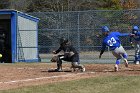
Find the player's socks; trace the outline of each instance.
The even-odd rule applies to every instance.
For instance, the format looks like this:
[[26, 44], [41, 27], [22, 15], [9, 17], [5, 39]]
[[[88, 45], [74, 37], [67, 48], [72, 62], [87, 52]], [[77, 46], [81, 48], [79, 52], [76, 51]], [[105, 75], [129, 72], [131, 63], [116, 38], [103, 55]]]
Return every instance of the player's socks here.
[[116, 63], [114, 68], [115, 72], [117, 72], [119, 69], [118, 65]]
[[128, 67], [128, 63], [127, 59], [124, 59], [125, 65], [125, 67]]

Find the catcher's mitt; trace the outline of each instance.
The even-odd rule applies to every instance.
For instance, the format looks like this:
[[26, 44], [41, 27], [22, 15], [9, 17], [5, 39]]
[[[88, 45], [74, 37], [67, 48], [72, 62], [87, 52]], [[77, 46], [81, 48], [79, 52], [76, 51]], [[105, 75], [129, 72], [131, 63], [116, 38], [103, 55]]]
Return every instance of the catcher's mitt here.
[[58, 56], [53, 56], [50, 61], [53, 62], [57, 62], [58, 60]]

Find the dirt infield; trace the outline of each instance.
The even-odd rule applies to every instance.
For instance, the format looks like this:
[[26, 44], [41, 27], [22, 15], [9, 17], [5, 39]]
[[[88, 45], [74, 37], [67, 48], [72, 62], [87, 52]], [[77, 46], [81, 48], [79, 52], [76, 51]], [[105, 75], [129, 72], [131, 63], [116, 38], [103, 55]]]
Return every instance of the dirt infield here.
[[15, 88], [27, 86], [38, 85], [45, 84], [49, 83], [66, 81], [70, 80], [74, 80], [84, 78], [96, 77], [101, 76], [106, 76], [123, 75], [128, 75], [132, 76], [136, 75], [140, 75], [140, 65], [130, 64], [128, 68], [124, 68], [126, 67], [122, 64], [121, 63], [120, 68], [118, 72], [114, 72], [114, 64], [84, 64], [86, 68], [86, 72], [83, 72], [83, 73], [79, 71], [75, 72], [71, 72], [70, 65], [69, 63], [64, 63], [63, 66], [63, 72], [48, 72], [49, 69], [53, 69], [57, 66], [56, 65], [55, 63], [17, 63], [15, 64], [0, 64], [0, 90], [3, 90]]

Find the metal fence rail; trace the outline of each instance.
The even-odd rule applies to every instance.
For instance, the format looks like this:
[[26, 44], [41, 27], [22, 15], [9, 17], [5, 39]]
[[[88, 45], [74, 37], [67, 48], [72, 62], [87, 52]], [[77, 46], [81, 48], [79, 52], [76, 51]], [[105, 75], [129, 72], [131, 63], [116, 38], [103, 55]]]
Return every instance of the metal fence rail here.
[[[98, 57], [101, 46], [102, 37], [101, 36], [101, 26], [108, 25], [111, 31], [118, 31], [124, 33], [130, 33], [131, 31], [131, 26], [136, 25], [140, 26], [140, 10], [128, 10], [124, 11], [102, 10], [94, 10], [92, 11], [85, 11], [57, 12], [46, 12], [30, 13], [30, 14], [39, 18], [40, 18], [39, 27], [39, 38], [39, 52], [41, 56], [41, 58], [50, 59], [51, 55], [50, 54], [53, 50], [57, 49], [59, 46], [58, 42], [60, 37], [67, 37], [70, 41], [73, 46], [79, 51], [80, 55], [81, 61], [86, 62], [92, 62], [107, 63], [114, 62], [114, 58], [110, 52], [108, 48], [107, 51], [103, 56], [103, 60], [99, 60]], [[121, 37], [122, 44], [125, 48], [127, 51], [128, 55], [133, 55], [135, 50], [130, 47], [129, 38], [130, 37]], [[129, 56], [130, 59], [133, 59], [133, 56]]]

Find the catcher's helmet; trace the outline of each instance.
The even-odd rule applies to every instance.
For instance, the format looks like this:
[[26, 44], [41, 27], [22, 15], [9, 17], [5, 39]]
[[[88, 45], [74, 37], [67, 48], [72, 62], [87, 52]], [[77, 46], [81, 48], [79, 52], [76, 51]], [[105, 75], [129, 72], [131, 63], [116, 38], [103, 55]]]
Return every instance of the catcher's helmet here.
[[102, 32], [109, 32], [109, 28], [107, 26], [103, 26], [102, 28]]
[[60, 44], [64, 44], [68, 43], [68, 39], [64, 38], [60, 38]]
[[133, 26], [132, 31], [133, 34], [136, 34], [137, 33], [139, 29], [138, 26]]

